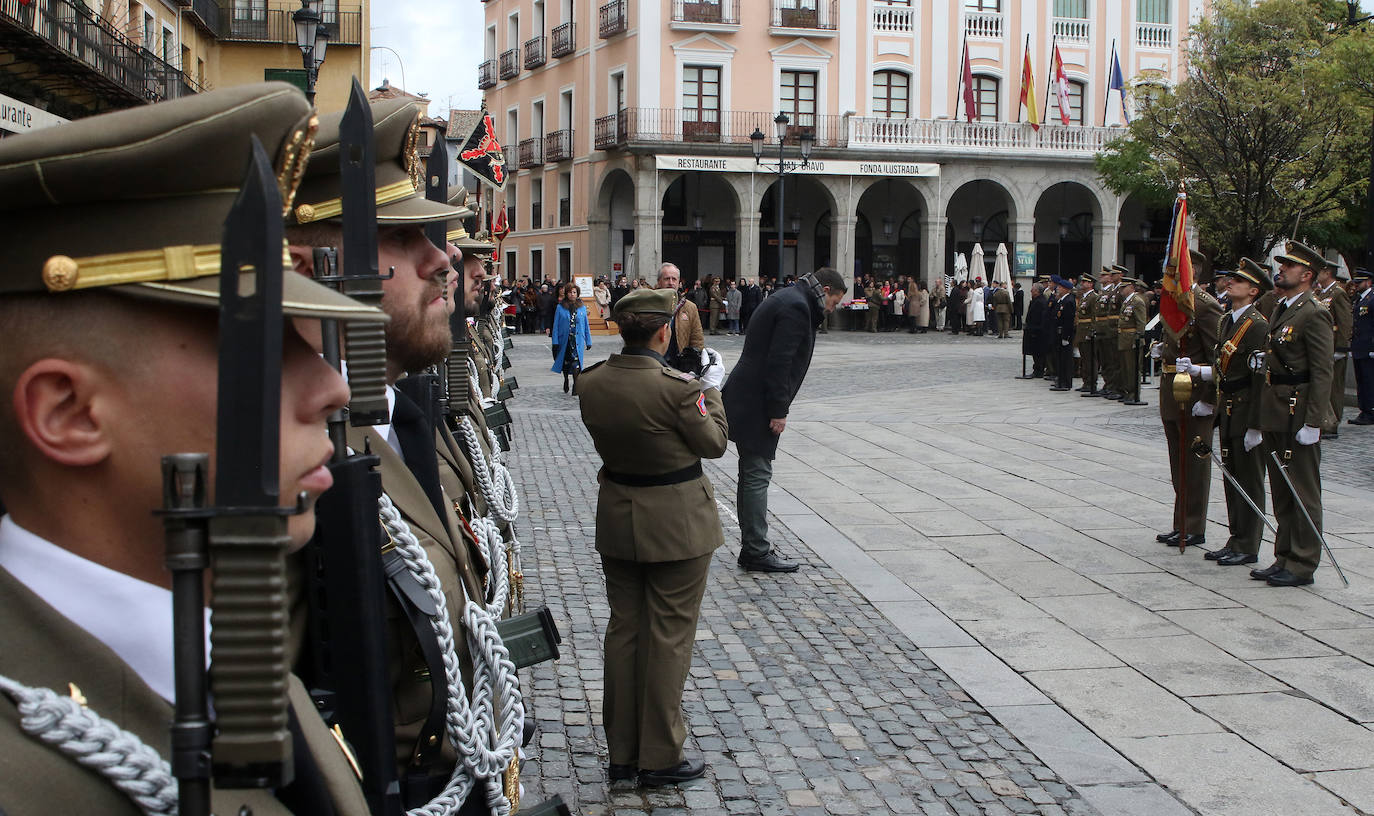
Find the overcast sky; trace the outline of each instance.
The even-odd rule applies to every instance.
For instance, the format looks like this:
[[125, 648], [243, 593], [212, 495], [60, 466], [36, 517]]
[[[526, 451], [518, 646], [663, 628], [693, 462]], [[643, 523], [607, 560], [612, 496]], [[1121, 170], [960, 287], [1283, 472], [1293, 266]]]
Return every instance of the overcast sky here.
[[[483, 3], [478, 0], [381, 0], [372, 5], [371, 83], [378, 87], [385, 78], [413, 93], [423, 93], [433, 100], [430, 115], [446, 116], [449, 108], [477, 108], [483, 94], [476, 86], [476, 69], [482, 58]], [[1374, 13], [1374, 0], [1360, 0], [1365, 13]]]

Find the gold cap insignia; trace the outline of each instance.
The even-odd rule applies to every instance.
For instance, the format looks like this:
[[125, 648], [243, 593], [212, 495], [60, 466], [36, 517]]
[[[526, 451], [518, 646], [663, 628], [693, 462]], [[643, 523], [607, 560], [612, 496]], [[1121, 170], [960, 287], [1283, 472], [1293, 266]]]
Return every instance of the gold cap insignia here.
[[419, 191], [423, 185], [423, 171], [419, 154], [418, 146], [420, 135], [420, 115], [417, 110], [415, 118], [407, 132], [404, 153], [405, 168], [410, 178], [415, 191]]
[[309, 223], [315, 219], [315, 211], [314, 207], [308, 204], [303, 204], [295, 207], [296, 221], [301, 224]]
[[293, 132], [282, 151], [277, 179], [283, 202], [283, 217], [290, 215], [296, 193], [304, 174], [311, 153], [315, 143], [315, 138], [319, 125], [318, 115], [311, 115], [305, 126]]
[[71, 290], [76, 284], [79, 274], [78, 265], [76, 261], [66, 255], [56, 255], [51, 257], [45, 262], [42, 273], [43, 281], [48, 290], [52, 292], [63, 292]]

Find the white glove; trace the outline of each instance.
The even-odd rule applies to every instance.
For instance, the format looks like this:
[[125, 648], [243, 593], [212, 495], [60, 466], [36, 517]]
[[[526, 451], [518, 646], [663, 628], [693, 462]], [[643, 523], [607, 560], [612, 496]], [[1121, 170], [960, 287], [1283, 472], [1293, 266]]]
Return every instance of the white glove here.
[[1370, 352], [1368, 356], [1369, 356], [1370, 359], [1374, 359], [1374, 352]]
[[1347, 352], [1334, 352], [1333, 359], [1337, 361], [1345, 360], [1347, 356]]
[[1265, 352], [1261, 351], [1256, 351], [1251, 353], [1248, 361], [1250, 369], [1254, 372], [1259, 372], [1264, 370], [1265, 366]]
[[1163, 349], [1162, 343], [1156, 341], [1151, 344], [1149, 351], [1149, 356], [1154, 359], [1158, 359], [1162, 357]]
[[1073, 358], [1077, 359], [1081, 358], [1081, 353], [1078, 348], [1074, 348], [1073, 353]]
[[1188, 357], [1177, 357], [1175, 365], [1177, 373], [1188, 373], [1192, 365], [1192, 360]]
[[1212, 366], [1203, 366], [1191, 365], [1189, 371], [1190, 375], [1198, 376], [1202, 381], [1210, 382], [1214, 380], [1214, 371]]
[[1263, 441], [1262, 431], [1251, 429], [1246, 431], [1244, 438], [1244, 450], [1249, 453]]
[[1070, 345], [1070, 342], [1067, 340], [1061, 340], [1061, 346], [1066, 347]]
[[1202, 401], [1198, 401], [1193, 405], [1191, 413], [1193, 417], [1205, 417], [1213, 415], [1215, 408], [1213, 405]]
[[1299, 444], [1305, 446], [1309, 446], [1316, 443], [1320, 440], [1321, 432], [1319, 428], [1311, 426], [1305, 425], [1296, 432], [1296, 439]]
[[708, 348], [702, 350], [701, 354], [702, 372], [700, 380], [702, 390], [719, 389], [724, 380], [725, 371], [722, 359], [715, 350]]

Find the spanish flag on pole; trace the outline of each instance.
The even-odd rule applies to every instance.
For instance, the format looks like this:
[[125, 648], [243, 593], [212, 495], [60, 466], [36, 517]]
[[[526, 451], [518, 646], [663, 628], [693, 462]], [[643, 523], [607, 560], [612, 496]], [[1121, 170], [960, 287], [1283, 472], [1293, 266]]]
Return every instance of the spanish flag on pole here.
[[1038, 131], [1040, 127], [1038, 105], [1035, 95], [1035, 83], [1031, 58], [1029, 52], [1030, 38], [1027, 34], [1024, 53], [1020, 101], [1021, 108], [1027, 113], [1024, 121], [1028, 122], [1034, 130]]
[[1162, 284], [1164, 292], [1160, 305], [1161, 321], [1174, 339], [1178, 339], [1194, 316], [1193, 281], [1193, 271], [1187, 236], [1187, 200], [1184, 186], [1181, 182], [1175, 203]]

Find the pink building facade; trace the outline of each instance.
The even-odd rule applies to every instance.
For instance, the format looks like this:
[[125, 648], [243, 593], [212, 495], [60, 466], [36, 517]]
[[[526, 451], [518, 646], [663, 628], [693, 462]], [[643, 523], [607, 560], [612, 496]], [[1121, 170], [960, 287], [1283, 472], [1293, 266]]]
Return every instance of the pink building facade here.
[[[685, 278], [790, 275], [830, 264], [845, 274], [908, 275], [930, 282], [952, 269], [954, 255], [982, 242], [990, 266], [1000, 243], [1017, 259], [1016, 275], [1076, 274], [1118, 259], [1148, 277], [1157, 276], [1168, 216], [1112, 194], [1097, 179], [1092, 159], [1154, 87], [1177, 82], [1183, 69], [1180, 45], [1208, 0], [609, 0], [485, 0], [485, 57], [478, 80], [507, 149], [512, 178], [502, 202], [513, 231], [502, 247], [505, 272], [515, 276], [653, 276], [662, 261], [678, 263]], [[1067, 126], [1047, 84], [1052, 48], [1058, 47], [1069, 83]], [[1030, 52], [1042, 125], [1033, 129], [1020, 103], [1023, 58]], [[788, 115], [782, 150], [790, 169], [799, 164], [802, 136], [813, 142], [809, 163], [778, 180], [778, 112]], [[968, 121], [960, 83], [967, 49], [976, 121]], [[1131, 96], [1108, 92], [1115, 52]], [[760, 164], [749, 137], [765, 133]]]

